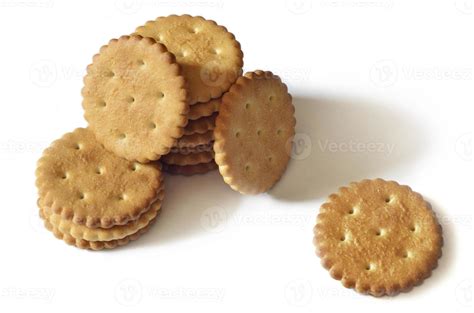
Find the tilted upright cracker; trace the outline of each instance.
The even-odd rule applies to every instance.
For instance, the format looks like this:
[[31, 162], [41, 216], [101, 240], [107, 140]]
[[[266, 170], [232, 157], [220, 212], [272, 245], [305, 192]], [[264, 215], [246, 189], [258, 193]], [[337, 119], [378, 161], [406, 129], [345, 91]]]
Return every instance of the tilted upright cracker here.
[[216, 123], [214, 132], [215, 140], [214, 146], [215, 154], [215, 160], [225, 181], [231, 188], [244, 194], [255, 194], [267, 191], [279, 180], [286, 168], [290, 157], [289, 147], [294, 136], [296, 121], [294, 115], [294, 108], [291, 97], [288, 93], [286, 85], [282, 83], [279, 77], [261, 70], [247, 73], [237, 81], [223, 97]]

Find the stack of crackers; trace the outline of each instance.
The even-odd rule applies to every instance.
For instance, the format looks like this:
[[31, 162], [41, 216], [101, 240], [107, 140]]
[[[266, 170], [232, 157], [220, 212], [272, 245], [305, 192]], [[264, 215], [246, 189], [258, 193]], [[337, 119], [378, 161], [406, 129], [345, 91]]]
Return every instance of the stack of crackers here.
[[[137, 28], [133, 34], [113, 39], [95, 55], [84, 79], [83, 102], [88, 128], [79, 128], [57, 140], [44, 153], [37, 166], [38, 205], [46, 226], [57, 237], [76, 247], [98, 250], [117, 247], [137, 238], [149, 229], [158, 216], [164, 196], [163, 170], [176, 174], [188, 175], [201, 174], [217, 168], [225, 181], [232, 189], [244, 194], [266, 193], [282, 176], [289, 161], [295, 129], [294, 106], [285, 84], [274, 73], [259, 70], [242, 75], [243, 54], [235, 37], [222, 26], [200, 17], [174, 15], [157, 19]], [[441, 228], [431, 207], [419, 194], [395, 182], [377, 179], [363, 181], [341, 188], [322, 205], [314, 231], [314, 242], [323, 265], [335, 279], [341, 280], [344, 286], [375, 296], [390, 295], [409, 290], [429, 276], [437, 264], [443, 242]]]
[[218, 168], [226, 183], [235, 190], [245, 194], [261, 193], [271, 188], [282, 176], [290, 157], [291, 142], [294, 135], [295, 119], [291, 96], [278, 76], [260, 70], [242, 75], [243, 57], [239, 42], [226, 28], [202, 17], [170, 15], [148, 22], [137, 28], [133, 34], [114, 39], [100, 49], [87, 69], [82, 92], [87, 129], [77, 129], [54, 142], [44, 153], [36, 171], [40, 213], [46, 225], [56, 236], [77, 247], [97, 250], [119, 246], [137, 238], [148, 229], [157, 217], [164, 195], [162, 170], [174, 174], [191, 175], [204, 173]]

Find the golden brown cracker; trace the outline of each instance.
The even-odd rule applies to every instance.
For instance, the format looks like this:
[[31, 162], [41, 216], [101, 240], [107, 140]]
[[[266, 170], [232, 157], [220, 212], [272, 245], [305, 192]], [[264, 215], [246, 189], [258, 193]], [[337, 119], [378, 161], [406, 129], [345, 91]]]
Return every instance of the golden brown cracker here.
[[147, 210], [135, 220], [133, 220], [124, 225], [117, 225], [107, 229], [101, 228], [89, 228], [83, 225], [74, 224], [73, 221], [62, 219], [60, 215], [52, 213], [43, 212], [48, 219], [50, 223], [62, 233], [68, 234], [74, 238], [89, 241], [107, 241], [121, 239], [135, 233], [140, 229], [149, 224], [149, 222], [155, 218], [161, 208], [162, 201], [164, 196], [164, 190], [161, 190], [157, 200], [152, 204], [151, 204], [149, 209]]
[[69, 234], [61, 232], [59, 229], [52, 224], [50, 222], [40, 210], [40, 214], [44, 220], [44, 224], [47, 229], [53, 233], [55, 237], [65, 242], [70, 245], [75, 246], [78, 248], [98, 251], [99, 250], [107, 249], [111, 249], [128, 244], [131, 241], [137, 240], [143, 234], [148, 231], [151, 226], [155, 222], [156, 218], [151, 220], [148, 225], [138, 230], [137, 232], [120, 239], [107, 241], [88, 241], [83, 239], [79, 239], [75, 238]]
[[289, 148], [295, 132], [295, 125], [294, 108], [291, 97], [288, 93], [286, 85], [282, 83], [279, 77], [274, 75], [270, 72], [257, 71], [247, 73], [237, 81], [223, 97], [216, 123], [216, 127], [214, 131], [215, 140], [214, 147], [216, 154], [215, 158], [225, 182], [235, 190], [245, 194], [254, 194], [264, 192], [271, 188], [280, 178], [285, 170], [290, 157]]
[[109, 228], [115, 225], [123, 225], [141, 215], [157, 197], [162, 184], [162, 175], [159, 167], [155, 164], [141, 164], [121, 158], [106, 150], [95, 138], [93, 133], [88, 129], [78, 128], [74, 132], [66, 134], [46, 149], [38, 162], [36, 173], [36, 184], [45, 209], [49, 212], [60, 215], [64, 219], [92, 228], [96, 227]]
[[216, 112], [218, 112], [220, 103], [221, 103], [221, 98], [217, 98], [219, 99], [211, 99], [210, 101], [202, 103], [197, 103], [191, 106], [190, 107], [188, 114], [188, 119], [191, 120], [196, 120], [200, 118], [209, 116]]
[[160, 17], [153, 21], [149, 21], [144, 25], [137, 28], [135, 33], [146, 37], [150, 37], [163, 44], [176, 56], [176, 60], [180, 64], [189, 87], [189, 95], [190, 105], [199, 102], [206, 102], [213, 98], [219, 98], [241, 74], [243, 63], [243, 54], [234, 36], [225, 27], [218, 25], [213, 21], [207, 20], [200, 16], [180, 15], [171, 15], [166, 17]]
[[170, 153], [162, 157], [161, 161], [169, 165], [178, 165], [182, 166], [189, 165], [195, 165], [201, 163], [208, 163], [214, 159], [214, 151], [202, 151], [204, 152], [191, 153], [187, 154], [175, 153]]
[[328, 269], [332, 277], [341, 281], [345, 287], [352, 288], [361, 293], [377, 296], [394, 295], [402, 291], [406, 291], [419, 284], [426, 278], [430, 276], [439, 259], [443, 240], [441, 228], [431, 207], [420, 194], [414, 192], [407, 186], [403, 186], [393, 181], [385, 181], [380, 179], [352, 183], [347, 187], [340, 188], [338, 192], [330, 196], [328, 201], [321, 206], [314, 232], [314, 241], [323, 266]]
[[175, 147], [171, 149], [171, 153], [186, 154], [194, 154], [202, 152], [209, 152], [213, 151], [213, 144], [211, 141], [210, 143], [196, 146], [192, 147]]
[[202, 163], [194, 165], [187, 165], [183, 166], [177, 165], [173, 165], [163, 164], [163, 170], [168, 173], [175, 175], [191, 176], [193, 175], [204, 174], [213, 170], [217, 169], [217, 164], [213, 161], [206, 163]]
[[184, 130], [184, 135], [201, 134], [203, 134], [215, 128], [215, 124], [216, 118], [218, 114], [216, 113], [215, 113], [207, 117], [203, 117], [196, 120], [190, 120]]
[[177, 143], [174, 148], [191, 148], [196, 147], [200, 145], [203, 145], [212, 143], [214, 139], [214, 134], [212, 129], [201, 134], [200, 133], [196, 133], [188, 135], [185, 135], [179, 139]]
[[169, 152], [169, 150], [183, 134], [189, 108], [185, 83], [179, 65], [175, 63], [174, 56], [168, 52], [164, 46], [150, 38], [144, 38], [140, 36], [123, 36], [118, 39], [113, 39], [105, 46], [100, 49], [100, 53], [94, 56], [92, 64], [88, 66], [82, 92], [85, 117], [98, 140], [109, 150], [120, 156], [129, 160], [136, 160], [143, 163], [154, 160]]

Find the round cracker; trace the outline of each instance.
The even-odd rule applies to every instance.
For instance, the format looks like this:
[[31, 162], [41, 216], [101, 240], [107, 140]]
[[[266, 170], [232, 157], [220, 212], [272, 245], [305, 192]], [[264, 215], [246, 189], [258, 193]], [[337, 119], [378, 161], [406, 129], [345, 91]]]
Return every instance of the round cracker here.
[[147, 210], [135, 220], [131, 221], [124, 225], [117, 225], [107, 229], [101, 228], [89, 228], [83, 225], [79, 225], [74, 223], [69, 220], [62, 219], [60, 215], [43, 211], [44, 214], [48, 219], [50, 223], [63, 233], [67, 233], [76, 239], [90, 241], [108, 241], [121, 239], [137, 232], [149, 224], [157, 215], [160, 209], [164, 195], [164, 190], [161, 190], [157, 200], [151, 204], [148, 210]]
[[194, 165], [187, 165], [183, 166], [177, 165], [173, 165], [163, 164], [163, 170], [168, 173], [175, 175], [179, 175], [188, 176], [203, 174], [214, 170], [217, 169], [217, 164], [213, 161], [206, 163], [202, 163]]
[[191, 105], [199, 102], [206, 102], [213, 98], [219, 98], [242, 73], [243, 55], [239, 43], [231, 33], [224, 27], [211, 20], [207, 20], [200, 16], [180, 15], [182, 16], [172, 15], [165, 17], [160, 17], [153, 21], [149, 21], [144, 25], [137, 28], [135, 33], [146, 37], [150, 37], [164, 44], [176, 57], [177, 61], [181, 66], [189, 88], [189, 99]]
[[162, 157], [161, 161], [169, 165], [178, 165], [182, 166], [189, 165], [194, 165], [202, 163], [208, 163], [214, 159], [214, 151], [203, 151], [201, 152], [184, 154], [178, 153], [170, 153]]
[[94, 134], [88, 129], [78, 128], [74, 132], [66, 134], [46, 149], [38, 162], [36, 173], [36, 184], [45, 209], [51, 213], [60, 214], [62, 218], [92, 228], [96, 227], [109, 228], [115, 225], [123, 225], [141, 215], [157, 197], [162, 184], [162, 175], [159, 167], [154, 164], [141, 164], [121, 158], [105, 149], [95, 138]]
[[112, 39], [108, 45], [102, 47], [99, 54], [95, 55], [92, 64], [88, 66], [82, 92], [85, 117], [98, 140], [109, 150], [120, 156], [129, 160], [136, 160], [142, 163], [157, 159], [168, 152], [182, 134], [187, 123], [187, 113], [189, 109], [186, 98], [185, 79], [181, 76], [179, 66], [175, 63], [174, 56], [167, 51], [165, 46], [149, 38], [144, 38], [140, 36], [123, 36], [118, 39]]
[[188, 119], [191, 120], [196, 120], [200, 118], [209, 116], [216, 112], [218, 112], [220, 104], [222, 100], [223, 99], [219, 98], [217, 99], [213, 99], [207, 102], [201, 103], [197, 103], [191, 106], [190, 105], [190, 109], [188, 113]]
[[377, 296], [397, 294], [401, 291], [406, 291], [419, 284], [430, 275], [441, 255], [442, 239], [441, 228], [431, 207], [420, 194], [414, 192], [407, 186], [402, 186], [395, 182], [377, 179], [375, 180], [364, 180], [339, 189], [337, 193], [331, 195], [328, 201], [322, 205], [317, 220], [314, 241], [323, 266], [328, 269], [332, 277], [341, 281], [345, 287], [352, 288], [361, 293]]
[[177, 143], [174, 148], [191, 148], [196, 147], [200, 145], [205, 145], [213, 142], [214, 138], [214, 133], [212, 129], [201, 134], [200, 133], [196, 133], [188, 135], [185, 135], [179, 139]]
[[202, 152], [209, 152], [213, 151], [213, 142], [209, 142], [211, 143], [196, 146], [192, 147], [175, 147], [171, 149], [171, 153], [188, 154], [194, 154]]
[[105, 249], [111, 249], [125, 245], [132, 241], [136, 240], [149, 230], [149, 229], [153, 224], [156, 220], [156, 218], [151, 220], [146, 226], [140, 229], [136, 232], [123, 238], [115, 240], [105, 241], [88, 241], [83, 239], [79, 239], [75, 238], [68, 233], [64, 233], [61, 231], [50, 222], [48, 218], [45, 217], [44, 212], [40, 211], [40, 215], [44, 220], [45, 228], [52, 232], [56, 238], [62, 240], [68, 244], [76, 247], [81, 249], [85, 249], [97, 251]]
[[290, 157], [289, 148], [295, 132], [294, 108], [291, 97], [288, 93], [286, 85], [282, 83], [279, 77], [274, 75], [270, 72], [257, 71], [255, 72], [247, 73], [237, 81], [223, 97], [214, 132], [215, 139], [214, 148], [216, 153], [215, 160], [225, 181], [231, 188], [244, 194], [255, 194], [267, 191], [279, 180], [286, 168]]
[[213, 130], [215, 127], [216, 118], [218, 114], [216, 113], [215, 113], [210, 116], [200, 118], [196, 120], [190, 120], [185, 129], [184, 130], [184, 135], [201, 134], [203, 134], [209, 131], [209, 130]]

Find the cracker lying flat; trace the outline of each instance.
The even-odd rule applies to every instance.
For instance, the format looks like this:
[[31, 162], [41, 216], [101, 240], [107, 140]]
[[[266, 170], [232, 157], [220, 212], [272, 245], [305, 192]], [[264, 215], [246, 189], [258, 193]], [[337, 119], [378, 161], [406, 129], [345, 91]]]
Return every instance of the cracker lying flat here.
[[179, 66], [175, 63], [173, 55], [168, 52], [164, 46], [150, 38], [143, 38], [139, 36], [123, 36], [118, 39], [114, 39], [100, 49], [100, 53], [94, 56], [92, 64], [88, 66], [84, 82], [85, 86], [82, 91], [85, 117], [98, 140], [109, 150], [120, 156], [130, 160], [137, 160], [142, 163], [157, 159], [162, 155], [166, 154], [182, 135], [187, 121], [187, 113], [189, 109], [186, 98], [185, 79], [181, 76]]
[[270, 72], [257, 71], [252, 73], [247, 73], [237, 81], [223, 97], [214, 132], [215, 139], [214, 148], [216, 153], [215, 158], [225, 182], [230, 185], [233, 189], [245, 194], [254, 194], [264, 192], [271, 188], [279, 179], [285, 170], [290, 157], [291, 140], [294, 136], [295, 128], [294, 108], [291, 97], [288, 93], [286, 85], [282, 83], [279, 77], [274, 75]]
[[149, 21], [144, 25], [137, 28], [135, 33], [146, 37], [150, 37], [162, 43], [176, 56], [177, 62], [181, 65], [185, 78], [189, 85], [189, 96], [190, 104], [208, 101], [212, 98], [219, 98], [241, 74], [243, 63], [243, 54], [233, 34], [229, 33], [225, 27], [217, 25], [214, 21], [207, 20], [199, 16], [194, 17], [187, 15], [178, 16], [172, 15], [167, 17], [160, 17], [153, 21]]
[[407, 186], [402, 186], [394, 181], [374, 180], [366, 180], [340, 188], [338, 192], [330, 196], [328, 201], [322, 205], [315, 228], [315, 243], [323, 266], [328, 269], [332, 277], [342, 281], [343, 285], [356, 290], [361, 293], [367, 293], [376, 296], [393, 295], [417, 285], [430, 275], [441, 255], [442, 239], [441, 228], [431, 207], [420, 194], [414, 192]]
[[185, 135], [199, 134], [203, 134], [215, 128], [215, 124], [216, 118], [218, 114], [216, 113], [215, 113], [210, 116], [200, 118], [196, 120], [190, 120], [185, 129], [184, 132]]
[[124, 225], [117, 225], [107, 229], [99, 228], [89, 228], [83, 225], [75, 224], [69, 220], [62, 219], [61, 216], [53, 213], [43, 212], [43, 213], [51, 224], [61, 232], [69, 235], [76, 239], [82, 239], [88, 241], [103, 241], [118, 240], [135, 233], [149, 224], [151, 220], [155, 219], [161, 207], [161, 205], [164, 195], [163, 189], [158, 196], [158, 200], [151, 204], [150, 208], [137, 219], [130, 222]]
[[163, 164], [163, 170], [168, 173], [175, 175], [191, 176], [193, 175], [204, 174], [213, 170], [217, 169], [217, 164], [213, 161], [206, 163], [202, 163], [194, 165], [187, 165], [183, 166], [177, 165], [173, 165]]
[[56, 141], [44, 152], [40, 160], [36, 171], [38, 192], [46, 211], [61, 215], [62, 219], [71, 220], [77, 224], [93, 227], [109, 228], [115, 225], [123, 225], [137, 218], [157, 199], [162, 182], [162, 175], [160, 169], [155, 164], [146, 165], [140, 164], [123, 159], [106, 150], [95, 138], [93, 133], [88, 129], [79, 128]]
[[214, 138], [214, 132], [211, 130], [203, 133], [202, 134], [198, 133], [187, 135], [185, 135], [179, 139], [177, 143], [174, 148], [191, 148], [196, 147], [200, 145], [204, 145], [213, 142]]
[[221, 97], [217, 99], [213, 99], [207, 102], [201, 103], [197, 103], [191, 106], [190, 105], [190, 109], [188, 113], [188, 119], [191, 120], [196, 120], [200, 118], [209, 116], [216, 112], [218, 112], [221, 101]]
[[164, 156], [161, 161], [164, 163], [171, 165], [178, 165], [182, 166], [189, 165], [195, 165], [201, 163], [208, 163], [214, 159], [214, 155], [213, 151], [202, 151], [204, 152], [191, 153], [187, 154], [175, 153], [170, 153]]
[[111, 249], [128, 244], [131, 241], [137, 240], [140, 236], [147, 232], [153, 223], [155, 222], [156, 218], [150, 221], [149, 224], [139, 230], [135, 233], [118, 240], [102, 241], [89, 241], [75, 238], [69, 234], [62, 232], [56, 227], [47, 219], [42, 211], [40, 211], [40, 215], [44, 220], [45, 227], [54, 234], [55, 237], [66, 242], [67, 244], [75, 246], [82, 249], [96, 250]]
[[171, 153], [186, 154], [194, 154], [202, 152], [209, 152], [213, 151], [213, 142], [210, 143], [201, 145], [200, 145], [193, 147], [176, 147], [171, 149]]

